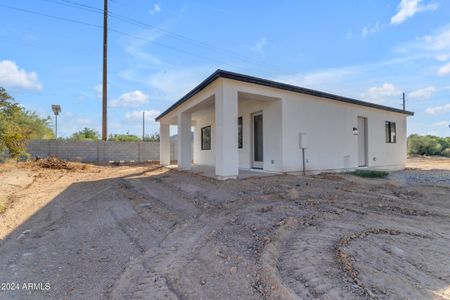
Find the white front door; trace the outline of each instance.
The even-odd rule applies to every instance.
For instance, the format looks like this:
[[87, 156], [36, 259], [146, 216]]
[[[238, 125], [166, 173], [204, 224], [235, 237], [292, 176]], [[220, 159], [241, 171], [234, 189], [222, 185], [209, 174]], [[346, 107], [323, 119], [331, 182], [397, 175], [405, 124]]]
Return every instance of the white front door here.
[[358, 117], [358, 166], [361, 167], [367, 167], [367, 119], [363, 117]]
[[262, 112], [252, 114], [252, 167], [254, 168], [263, 169], [263, 116]]

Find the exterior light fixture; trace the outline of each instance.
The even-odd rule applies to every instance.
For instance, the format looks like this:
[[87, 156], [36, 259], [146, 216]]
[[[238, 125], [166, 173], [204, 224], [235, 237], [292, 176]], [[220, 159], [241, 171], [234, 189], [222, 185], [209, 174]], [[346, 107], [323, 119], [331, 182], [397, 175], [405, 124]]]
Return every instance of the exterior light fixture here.
[[358, 135], [358, 129], [355, 127], [353, 127], [353, 135]]
[[55, 116], [55, 138], [57, 139], [58, 136], [56, 135], [58, 134], [57, 129], [57, 124], [58, 116], [61, 111], [61, 106], [59, 105], [52, 105], [52, 110]]

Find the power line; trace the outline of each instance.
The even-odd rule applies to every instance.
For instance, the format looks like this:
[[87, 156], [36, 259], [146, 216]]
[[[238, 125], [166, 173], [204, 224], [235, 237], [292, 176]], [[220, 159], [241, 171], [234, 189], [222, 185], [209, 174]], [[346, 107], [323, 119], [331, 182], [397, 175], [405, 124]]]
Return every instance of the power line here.
[[8, 8], [9, 9], [28, 13], [42, 16], [50, 18], [69, 22], [83, 25], [98, 28], [102, 28], [102, 26], [89, 23], [81, 21], [71, 19], [52, 15], [47, 14], [26, 9], [19, 8], [7, 5], [1, 4], [0, 3], [0, 7]]
[[[216, 59], [204, 56], [199, 55], [195, 53], [183, 50], [176, 47], [171, 46], [158, 42], [148, 39], [136, 36], [122, 31], [116, 30], [112, 28], [109, 28], [109, 31], [114, 32], [118, 34], [130, 37], [139, 40], [145, 41], [159, 46], [186, 54], [192, 56], [206, 60], [219, 62], [220, 64], [232, 66], [230, 64], [220, 61]], [[54, 19], [83, 25], [97, 28], [102, 29], [102, 26], [89, 23], [72, 19], [56, 16], [25, 9], [14, 7], [8, 5], [0, 4], [0, 7], [2, 7], [31, 14], [37, 15]]]
[[[126, 23], [143, 28], [152, 30], [157, 32], [162, 33], [172, 38], [182, 41], [190, 43], [198, 47], [200, 47], [218, 52], [222, 52], [224, 54], [232, 56], [240, 60], [248, 62], [253, 63], [249, 58], [235, 53], [231, 51], [202, 42], [183, 35], [166, 30], [159, 27], [142, 22], [129, 17], [124, 16], [116, 13], [108, 12], [108, 14], [110, 17], [120, 21]], [[92, 6], [73, 1], [67, 0], [45, 0], [45, 1], [80, 9], [87, 10], [96, 13], [103, 13], [102, 9]]]
[[[56, 4], [70, 7], [75, 8], [81, 9], [97, 13], [103, 14], [103, 10], [102, 9], [87, 5], [70, 1], [60, 0], [61, 1], [53, 0], [43, 0], [45, 1]], [[59, 2], [62, 1], [66, 3]]]

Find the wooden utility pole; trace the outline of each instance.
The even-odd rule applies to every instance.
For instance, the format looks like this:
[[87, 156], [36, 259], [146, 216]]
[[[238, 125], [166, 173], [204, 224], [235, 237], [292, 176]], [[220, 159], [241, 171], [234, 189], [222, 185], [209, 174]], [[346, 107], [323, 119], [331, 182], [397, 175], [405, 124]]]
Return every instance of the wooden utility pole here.
[[145, 111], [143, 111], [143, 115], [142, 126], [142, 141], [146, 140], [145, 139]]
[[405, 101], [406, 101], [405, 97], [405, 93], [403, 91], [403, 109], [405, 112]]
[[107, 37], [108, 27], [107, 29], [108, 23], [108, 0], [104, 0], [104, 13], [103, 36], [103, 81], [102, 92], [102, 140], [105, 141], [107, 140]]

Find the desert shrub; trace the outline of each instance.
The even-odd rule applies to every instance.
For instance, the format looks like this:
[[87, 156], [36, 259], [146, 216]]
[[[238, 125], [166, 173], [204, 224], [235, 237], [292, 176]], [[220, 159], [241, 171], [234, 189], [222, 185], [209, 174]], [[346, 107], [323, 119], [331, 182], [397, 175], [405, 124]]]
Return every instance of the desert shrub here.
[[349, 173], [349, 174], [360, 177], [367, 178], [385, 178], [389, 173], [384, 171], [370, 170], [356, 170], [354, 171]]

